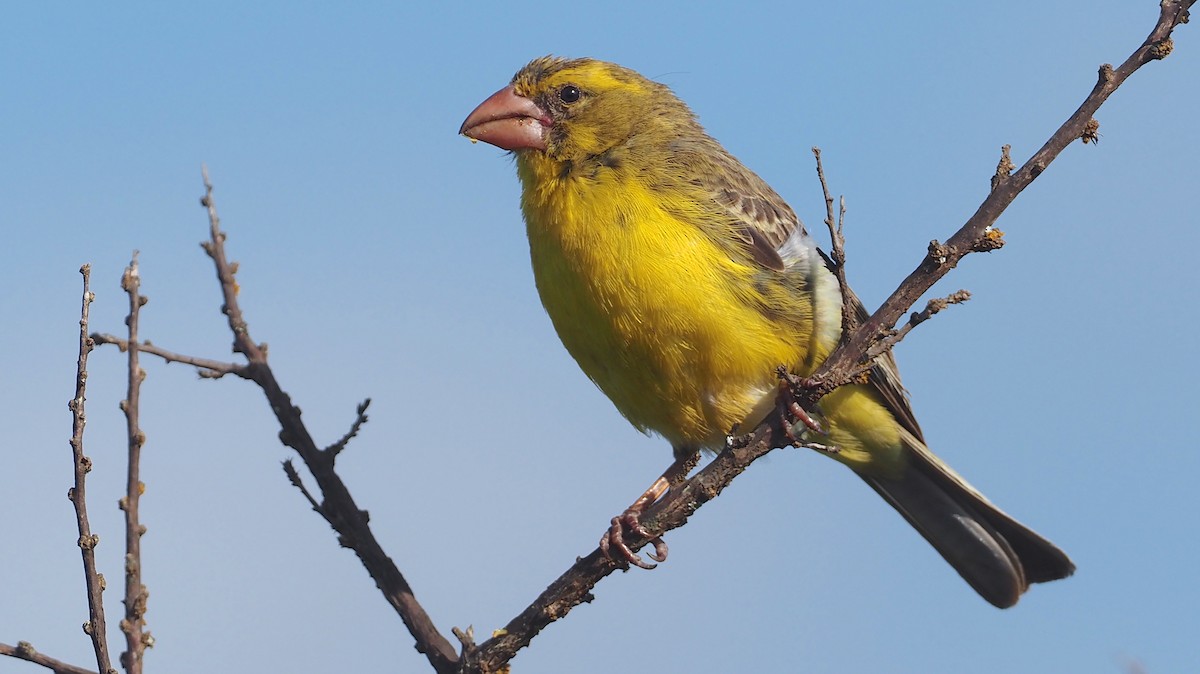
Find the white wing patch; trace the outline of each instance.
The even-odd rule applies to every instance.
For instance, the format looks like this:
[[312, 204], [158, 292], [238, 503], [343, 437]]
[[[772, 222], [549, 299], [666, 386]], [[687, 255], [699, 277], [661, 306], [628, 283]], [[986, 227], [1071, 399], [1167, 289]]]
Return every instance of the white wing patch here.
[[796, 228], [777, 250], [784, 261], [786, 272], [804, 275], [808, 281], [807, 285], [813, 293], [814, 301], [814, 334], [818, 343], [828, 346], [835, 344], [840, 337], [842, 305], [841, 292], [836, 278], [827, 268], [817, 249], [816, 242], [801, 228]]

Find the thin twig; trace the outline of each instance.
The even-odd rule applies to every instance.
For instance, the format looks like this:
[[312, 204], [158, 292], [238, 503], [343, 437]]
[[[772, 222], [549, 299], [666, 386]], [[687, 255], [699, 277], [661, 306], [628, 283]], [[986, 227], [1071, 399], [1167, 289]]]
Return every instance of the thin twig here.
[[841, 334], [844, 341], [858, 325], [858, 315], [857, 308], [860, 304], [848, 285], [845, 270], [846, 259], [845, 250], [845, 241], [843, 229], [846, 209], [844, 196], [840, 198], [840, 206], [838, 218], [835, 224], [833, 206], [834, 200], [829, 189], [823, 168], [822, 153], [819, 147], [815, 146], [811, 148], [815, 158], [817, 175], [822, 188], [826, 209], [826, 217], [824, 221], [830, 234], [831, 242], [831, 251], [827, 261], [828, 266], [837, 279], [842, 299], [842, 319]]
[[368, 398], [358, 405], [356, 409], [357, 416], [350, 429], [344, 436], [335, 443], [323, 450], [335, 458], [346, 447], [347, 443], [357, 435], [362, 425], [368, 421], [368, 417], [365, 413], [370, 404], [371, 400]]
[[237, 299], [239, 288], [235, 278], [237, 265], [227, 260], [224, 247], [226, 236], [220, 228], [220, 221], [212, 194], [213, 188], [208, 175], [207, 166], [202, 166], [202, 174], [206, 193], [201, 200], [201, 204], [207, 209], [210, 225], [210, 240], [200, 244], [213, 261], [224, 300], [221, 311], [226, 315], [228, 324], [234, 336], [233, 353], [243, 353], [251, 364], [266, 363], [266, 346], [253, 343], [248, 337], [248, 327], [240, 309]]
[[959, 290], [946, 297], [929, 300], [924, 310], [911, 313], [909, 319], [902, 327], [886, 337], [878, 341], [867, 351], [866, 360], [872, 360], [891, 349], [906, 337], [911, 330], [952, 304], [958, 304], [968, 301], [971, 296], [968, 290]]
[[137, 258], [138, 252], [134, 251], [131, 262], [124, 272], [121, 284], [129, 299], [129, 313], [126, 319], [128, 329], [127, 348], [127, 362], [128, 380], [127, 395], [120, 405], [126, 417], [128, 450], [126, 495], [119, 501], [125, 517], [125, 591], [124, 596], [125, 614], [119, 626], [126, 637], [126, 649], [120, 657], [121, 664], [128, 674], [141, 674], [145, 648], [153, 645], [153, 636], [144, 629], [144, 615], [147, 609], [148, 591], [142, 581], [141, 539], [147, 530], [139, 518], [140, 497], [146, 489], [140, 479], [140, 455], [146, 439], [139, 424], [140, 387], [146, 373], [139, 365], [138, 332], [140, 309], [149, 299], [140, 294], [140, 277]]
[[0, 643], [0, 656], [12, 657], [34, 663], [50, 670], [56, 674], [97, 674], [94, 671], [58, 660], [40, 653], [29, 642], [21, 641], [16, 646]]
[[303, 483], [291, 459], [288, 459], [283, 462], [283, 468], [290, 483], [298, 489], [316, 512], [322, 513], [322, 509], [320, 504]]
[[83, 438], [86, 421], [85, 410], [88, 354], [94, 349], [94, 344], [88, 335], [89, 309], [95, 297], [90, 290], [90, 265], [83, 265], [80, 270], [83, 277], [83, 294], [80, 323], [79, 351], [75, 395], [68, 404], [73, 416], [73, 430], [70, 442], [73, 454], [75, 482], [67, 494], [74, 506], [79, 536], [77, 543], [81, 550], [89, 609], [89, 620], [83, 624], [84, 630], [91, 638], [99, 672], [115, 672], [111, 665], [106, 638], [106, 625], [103, 602], [104, 578], [97, 572], [94, 549], [99, 542], [99, 536], [91, 532], [86, 505], [86, 474], [92, 470], [92, 460], [84, 454]]
[[[218, 379], [229, 373], [246, 379], [250, 379], [245, 365], [195, 357], [177, 353], [164, 349], [152, 344], [148, 339], [136, 345], [139, 351], [157, 356], [167, 362], [176, 362], [193, 366], [198, 368], [200, 378]], [[98, 344], [108, 344], [115, 345], [124, 353], [129, 347], [128, 340], [105, 333], [92, 333], [91, 338]]]
[[844, 247], [844, 241], [843, 230], [846, 211], [846, 204], [844, 195], [839, 196], [839, 212], [837, 228], [838, 237]]

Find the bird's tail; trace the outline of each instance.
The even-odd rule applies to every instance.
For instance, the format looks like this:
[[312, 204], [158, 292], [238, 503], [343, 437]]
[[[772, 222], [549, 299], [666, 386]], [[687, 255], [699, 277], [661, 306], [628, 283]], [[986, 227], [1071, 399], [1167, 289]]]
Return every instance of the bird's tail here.
[[859, 472], [861, 477], [910, 522], [982, 597], [1000, 609], [1013, 606], [1030, 584], [1065, 578], [1073, 573], [1075, 566], [1064, 552], [996, 507], [934, 455], [917, 438], [907, 437], [905, 443], [909, 459], [905, 469], [899, 476], [876, 476]]

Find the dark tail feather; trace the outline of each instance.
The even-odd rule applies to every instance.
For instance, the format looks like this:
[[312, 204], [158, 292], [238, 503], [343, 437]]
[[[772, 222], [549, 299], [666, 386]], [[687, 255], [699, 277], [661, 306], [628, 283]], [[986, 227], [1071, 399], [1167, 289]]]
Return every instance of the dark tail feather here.
[[1013, 606], [1030, 584], [1065, 578], [1073, 573], [1074, 565], [1063, 551], [997, 508], [914, 439], [908, 444], [910, 460], [907, 469], [898, 477], [859, 475], [911, 523], [982, 597], [1000, 609]]

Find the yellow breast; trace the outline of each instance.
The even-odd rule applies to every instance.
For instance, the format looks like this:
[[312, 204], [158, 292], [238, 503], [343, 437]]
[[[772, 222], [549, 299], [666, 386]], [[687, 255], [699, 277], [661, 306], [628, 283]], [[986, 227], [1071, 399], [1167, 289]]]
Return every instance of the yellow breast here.
[[714, 447], [774, 388], [773, 368], [804, 362], [811, 323], [807, 294], [786, 292], [763, 280], [761, 269], [734, 261], [727, 250], [688, 217], [704, 217], [682, 198], [669, 202], [615, 170], [588, 177], [554, 175], [551, 163], [534, 156], [517, 160], [524, 188], [522, 204], [527, 224], [534, 275], [544, 305], [564, 345], [586, 373], [638, 429], [656, 431], [676, 445]]

